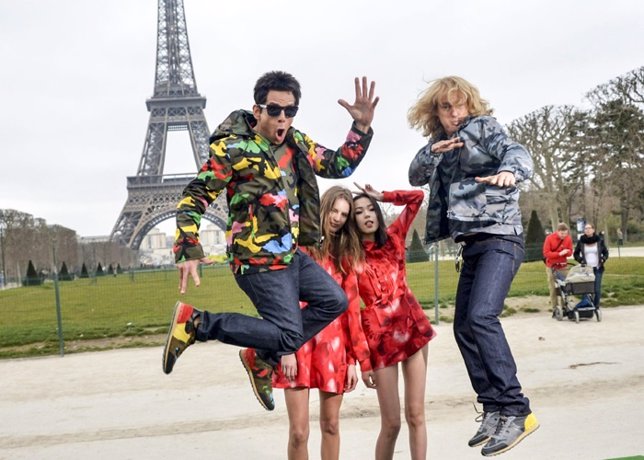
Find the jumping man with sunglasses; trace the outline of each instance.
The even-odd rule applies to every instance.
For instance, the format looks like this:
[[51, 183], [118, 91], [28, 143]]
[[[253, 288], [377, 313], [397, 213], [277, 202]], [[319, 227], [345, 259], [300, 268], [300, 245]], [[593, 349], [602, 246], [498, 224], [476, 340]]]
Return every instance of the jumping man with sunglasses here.
[[[208, 205], [224, 190], [228, 201], [227, 250], [230, 265], [239, 286], [251, 299], [261, 318], [235, 313], [210, 313], [181, 302], [176, 303], [163, 356], [163, 371], [169, 374], [181, 353], [195, 341], [217, 340], [237, 346], [255, 348], [240, 350], [240, 358], [249, 376], [256, 397], [266, 410], [274, 409], [271, 380], [273, 369], [279, 362], [281, 355], [291, 354], [347, 309], [347, 297], [330, 275], [297, 247], [315, 245], [320, 243], [320, 201], [316, 177], [341, 178], [351, 175], [366, 153], [373, 133], [370, 127], [379, 98], [375, 96], [375, 82], [367, 83], [367, 78], [355, 79], [355, 100], [352, 105], [342, 99], [337, 102], [351, 114], [353, 123], [344, 143], [337, 151], [327, 149], [291, 126], [298, 109], [301, 94], [299, 82], [287, 72], [271, 71], [259, 78], [254, 89], [255, 104], [252, 111], [240, 110], [234, 112], [215, 130], [210, 139], [210, 157], [194, 180], [187, 185], [177, 208], [177, 235], [174, 250], [180, 277], [180, 293], [186, 292], [189, 274], [197, 287], [200, 282], [197, 270], [199, 263], [209, 263], [199, 241], [199, 225]], [[307, 308], [301, 310], [299, 300], [309, 303]]]

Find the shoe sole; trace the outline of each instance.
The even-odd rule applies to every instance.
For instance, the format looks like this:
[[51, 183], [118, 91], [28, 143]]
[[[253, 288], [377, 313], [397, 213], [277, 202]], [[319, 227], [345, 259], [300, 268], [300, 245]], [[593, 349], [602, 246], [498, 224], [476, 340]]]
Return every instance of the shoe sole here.
[[167, 335], [166, 342], [162, 359], [162, 369], [165, 374], [169, 374], [172, 372], [175, 360], [170, 366], [169, 363], [170, 348], [172, 340], [172, 334], [176, 326], [180, 308], [181, 302], [177, 302], [174, 308], [172, 321]]
[[488, 457], [495, 456], [504, 453], [508, 451], [517, 445], [524, 439], [528, 436], [536, 431], [537, 431], [540, 426], [541, 425], [537, 425], [535, 428], [528, 432], [525, 432], [520, 436], [511, 444], [503, 449], [492, 453], [485, 454], [481, 452], [482, 455]]
[[248, 376], [254, 394], [256, 398], [260, 404], [264, 409], [268, 411], [272, 411], [273, 409], [266, 406], [259, 395], [255, 382], [253, 375], [252, 370], [247, 362], [243, 356], [243, 349], [239, 351], [239, 357], [242, 364]]
[[468, 442], [468, 446], [474, 448], [474, 447], [478, 447], [488, 442], [491, 438], [491, 436], [488, 436], [483, 440], [475, 444], [469, 444]]

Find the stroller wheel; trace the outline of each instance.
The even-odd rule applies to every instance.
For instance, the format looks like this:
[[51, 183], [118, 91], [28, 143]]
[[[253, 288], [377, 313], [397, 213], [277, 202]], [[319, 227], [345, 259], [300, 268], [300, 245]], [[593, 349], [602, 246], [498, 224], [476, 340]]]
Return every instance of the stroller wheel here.
[[574, 313], [574, 319], [576, 323], [579, 323], [580, 319], [580, 316], [578, 311], [576, 310], [572, 313]]
[[595, 314], [596, 316], [597, 322], [601, 322], [602, 320], [602, 313], [600, 308], [598, 308], [595, 310]]
[[553, 317], [558, 321], [562, 321], [563, 319], [563, 312], [561, 308], [562, 307], [556, 306], [553, 310]]

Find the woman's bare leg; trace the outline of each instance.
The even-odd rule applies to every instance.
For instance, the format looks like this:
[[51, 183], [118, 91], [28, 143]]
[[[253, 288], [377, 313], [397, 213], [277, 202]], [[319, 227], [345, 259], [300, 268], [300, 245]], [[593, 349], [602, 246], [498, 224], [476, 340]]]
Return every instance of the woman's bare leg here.
[[375, 381], [381, 416], [381, 426], [376, 445], [375, 456], [375, 460], [392, 460], [396, 441], [401, 426], [400, 409], [401, 411], [398, 388], [398, 366], [394, 365], [375, 371]]
[[309, 388], [296, 388], [294, 389], [285, 389], [285, 399], [289, 421], [289, 437], [287, 453], [289, 460], [308, 460], [309, 416]]
[[425, 413], [425, 395], [428, 357], [428, 345], [410, 357], [402, 363], [402, 368], [405, 391], [405, 416], [409, 431], [409, 438], [411, 457], [412, 460], [424, 460], [427, 456], [427, 437]]
[[331, 393], [320, 391], [320, 418], [321, 440], [321, 460], [339, 460], [340, 444], [339, 419], [340, 409], [343, 397], [342, 394]]

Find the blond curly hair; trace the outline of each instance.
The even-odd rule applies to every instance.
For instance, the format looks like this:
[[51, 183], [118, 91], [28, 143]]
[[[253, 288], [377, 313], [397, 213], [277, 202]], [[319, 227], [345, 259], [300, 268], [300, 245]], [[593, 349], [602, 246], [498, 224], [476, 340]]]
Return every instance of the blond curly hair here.
[[490, 115], [493, 111], [486, 100], [482, 99], [477, 88], [466, 80], [457, 76], [448, 76], [439, 79], [433, 80], [428, 88], [422, 92], [414, 106], [409, 109], [407, 117], [409, 123], [412, 128], [422, 131], [424, 136], [437, 136], [443, 129], [438, 117], [438, 107], [441, 102], [448, 101], [459, 101], [464, 97], [470, 116]]

